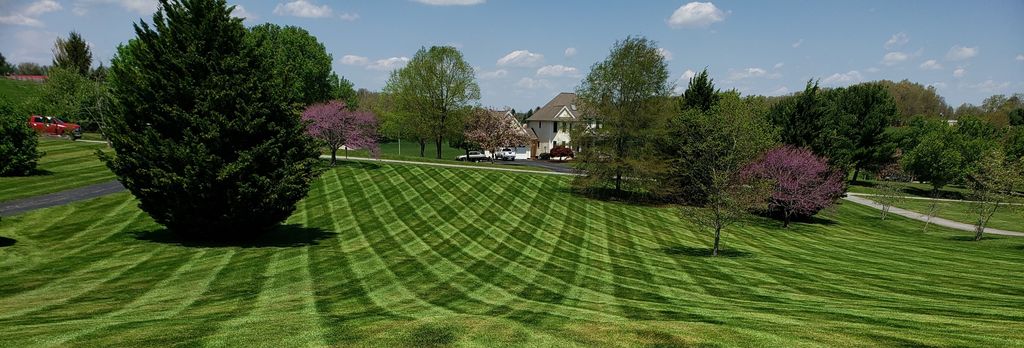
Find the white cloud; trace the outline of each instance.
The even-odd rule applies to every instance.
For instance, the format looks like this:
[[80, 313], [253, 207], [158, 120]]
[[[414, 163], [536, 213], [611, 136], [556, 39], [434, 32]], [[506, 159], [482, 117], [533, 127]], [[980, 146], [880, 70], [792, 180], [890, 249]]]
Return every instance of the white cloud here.
[[981, 92], [991, 93], [1003, 90], [1010, 86], [1010, 82], [1004, 82], [1000, 83], [992, 80], [987, 80], [980, 83], [968, 85], [969, 88], [975, 89]]
[[535, 67], [539, 65], [543, 62], [544, 56], [538, 53], [533, 53], [527, 50], [518, 50], [510, 53], [499, 59], [496, 64], [499, 66], [522, 67]]
[[724, 21], [726, 13], [719, 9], [712, 2], [690, 2], [680, 7], [672, 14], [668, 20], [668, 25], [673, 28], [696, 27], [706, 27], [714, 23]]
[[863, 77], [861, 73], [855, 70], [844, 73], [836, 73], [822, 80], [823, 84], [837, 86], [854, 84], [859, 82], [863, 80]]
[[301, 17], [306, 18], [322, 18], [331, 17], [333, 14], [333, 10], [327, 5], [318, 6], [306, 0], [295, 0], [279, 4], [274, 8], [273, 13], [277, 15]]
[[785, 66], [783, 62], [778, 62], [780, 63], [776, 63], [773, 68], [775, 69], [779, 69]]
[[92, 2], [111, 4], [115, 4], [127, 10], [140, 14], [147, 15], [156, 12], [159, 7], [159, 2], [155, 0], [95, 0]]
[[251, 20], [255, 20], [259, 18], [258, 16], [252, 13], [247, 11], [242, 5], [234, 5], [235, 7], [231, 15], [237, 18], [241, 18]]
[[1018, 54], [1015, 58], [1015, 60], [1020, 61], [1024, 61], [1024, 54]]
[[341, 58], [340, 63], [346, 65], [355, 65], [360, 66], [368, 64], [369, 62], [368, 58], [363, 56], [353, 55], [346, 55]]
[[688, 81], [696, 75], [695, 71], [688, 69], [681, 75], [680, 79]]
[[344, 21], [349, 21], [349, 22], [357, 20], [361, 17], [358, 13], [346, 13], [339, 14], [339, 18]]
[[939, 70], [943, 68], [942, 65], [935, 60], [934, 59], [932, 60], [928, 60], [920, 64], [920, 68], [926, 70]]
[[768, 94], [773, 95], [775, 96], [788, 94], [790, 91], [788, 88], [784, 86], [779, 87]]
[[804, 41], [804, 39], [799, 39], [799, 40], [795, 42], [792, 44], [791, 45], [792, 48], [799, 48], [802, 44]]
[[385, 71], [389, 71], [404, 67], [408, 62], [410, 58], [404, 57], [390, 57], [392, 58], [381, 59], [374, 62], [366, 67], [367, 69], [372, 70]]
[[953, 71], [953, 76], [957, 78], [958, 78], [962, 77], [966, 75], [966, 70], [960, 66]]
[[560, 65], [550, 65], [539, 68], [536, 73], [537, 76], [556, 77], [581, 77], [580, 71], [576, 68], [567, 66]]
[[766, 70], [758, 67], [751, 67], [737, 71], [731, 71], [729, 75], [729, 80], [739, 80], [751, 78], [767, 78], [772, 79], [781, 77], [781, 74], [777, 73], [770, 73]]
[[948, 52], [946, 56], [947, 60], [955, 61], [959, 61], [969, 59], [975, 57], [979, 52], [978, 47], [966, 47], [955, 45]]
[[481, 70], [477, 72], [477, 76], [481, 79], [494, 79], [503, 78], [508, 75], [508, 71], [504, 69], [499, 69], [494, 71], [485, 71]]
[[671, 61], [674, 57], [672, 52], [667, 49], [663, 48], [658, 48], [657, 50], [659, 54], [663, 57], [665, 61]]
[[60, 4], [52, 0], [41, 0], [33, 2], [19, 10], [5, 16], [0, 16], [0, 24], [28, 26], [35, 27], [41, 27], [45, 25], [36, 17], [46, 13], [58, 11], [64, 8]]
[[905, 61], [910, 57], [906, 53], [900, 52], [888, 52], [883, 57], [882, 64], [889, 66], [895, 65]]
[[424, 4], [428, 5], [437, 6], [464, 6], [481, 4], [485, 3], [485, 0], [413, 0], [413, 1]]
[[552, 86], [550, 82], [544, 79], [534, 79], [527, 77], [522, 77], [516, 84], [516, 86], [527, 89], [542, 89], [540, 88], [550, 89]]
[[892, 49], [896, 48], [901, 47], [909, 42], [909, 36], [905, 33], [901, 32], [893, 35], [884, 45], [884, 49]]
[[52, 59], [52, 50], [53, 44], [59, 36], [56, 32], [33, 30], [24, 30], [13, 33], [14, 42], [8, 46], [5, 45], [4, 55], [6, 56], [8, 62], [16, 63], [25, 62], [33, 62], [43, 64], [50, 64]]
[[570, 47], [565, 49], [564, 56], [568, 58], [571, 57], [575, 56], [577, 53], [577, 49], [573, 47]]

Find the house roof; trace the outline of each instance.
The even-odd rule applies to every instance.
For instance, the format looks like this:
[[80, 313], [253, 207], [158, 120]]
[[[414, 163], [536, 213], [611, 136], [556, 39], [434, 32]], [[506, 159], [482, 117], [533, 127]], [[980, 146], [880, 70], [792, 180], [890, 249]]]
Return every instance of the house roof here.
[[576, 100], [577, 98], [575, 93], [564, 92], [559, 94], [525, 121], [554, 121], [561, 112], [562, 110], [566, 110], [573, 119], [577, 119]]

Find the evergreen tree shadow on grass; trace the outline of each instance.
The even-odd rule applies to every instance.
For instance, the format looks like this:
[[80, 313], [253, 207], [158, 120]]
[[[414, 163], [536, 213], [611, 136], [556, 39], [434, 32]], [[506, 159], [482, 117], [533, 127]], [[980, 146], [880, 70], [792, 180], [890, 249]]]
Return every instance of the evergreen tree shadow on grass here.
[[42, 169], [35, 168], [37, 169], [32, 169], [29, 173], [21, 174], [0, 175], [0, 176], [5, 177], [28, 177], [45, 176], [49, 176], [55, 174], [51, 171]]
[[17, 241], [14, 239], [0, 236], [0, 247], [6, 247], [14, 245]]
[[[701, 247], [681, 246], [677, 245], [660, 248], [660, 250], [666, 254], [672, 256], [706, 257], [712, 257], [712, 248]], [[720, 249], [717, 257], [734, 258], [742, 258], [753, 257], [753, 254], [748, 252], [732, 249]]]
[[337, 233], [320, 229], [290, 224], [278, 226], [263, 233], [255, 234], [235, 234], [217, 238], [203, 239], [177, 234], [165, 228], [151, 231], [128, 232], [137, 240], [157, 243], [178, 245], [188, 247], [210, 248], [225, 247], [259, 248], [264, 247], [297, 247], [313, 245], [318, 245], [321, 241], [333, 238]]
[[671, 203], [654, 195], [649, 195], [627, 191], [618, 191], [608, 188], [603, 188], [583, 189], [575, 188], [571, 187], [561, 187], [557, 189], [560, 192], [583, 198], [596, 200], [606, 202], [619, 203], [636, 206], [649, 207], [661, 207], [669, 205]]

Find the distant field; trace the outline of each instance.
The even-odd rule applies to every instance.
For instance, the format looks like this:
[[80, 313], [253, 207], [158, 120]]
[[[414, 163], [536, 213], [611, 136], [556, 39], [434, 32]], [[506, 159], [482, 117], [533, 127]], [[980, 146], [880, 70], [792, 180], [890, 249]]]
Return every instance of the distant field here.
[[898, 217], [881, 222], [876, 209], [846, 203], [815, 221], [781, 229], [779, 222], [757, 219], [746, 227], [728, 229], [724, 235], [725, 257], [706, 258], [712, 235], [681, 220], [676, 209], [599, 201], [577, 196], [568, 191], [569, 177], [409, 165], [345, 163], [319, 178], [284, 229], [238, 247], [179, 242], [141, 212], [127, 192], [0, 220], [0, 336], [6, 346], [140, 347], [145, 346], [259, 346], [664, 347], [948, 346], [1009, 347], [1024, 343], [1024, 300], [1024, 238], [993, 237], [979, 242], [964, 241], [970, 234], [936, 227], [923, 234], [918, 222]]
[[0, 201], [6, 201], [65, 190], [113, 180], [114, 176], [98, 158], [95, 153], [98, 148], [108, 152], [106, 145], [80, 142], [73, 142], [69, 140], [45, 137], [40, 138], [38, 150], [46, 153], [39, 161], [40, 174], [24, 177], [0, 177]]
[[[988, 227], [1013, 231], [1024, 232], [1024, 207], [1020, 206], [1003, 206], [996, 211], [996, 213], [989, 222]], [[971, 210], [974, 204], [970, 203], [954, 202], [940, 202], [937, 216], [951, 220], [971, 224], [975, 224], [978, 218], [976, 213]], [[929, 202], [922, 200], [906, 200], [899, 203], [898, 207], [922, 213], [927, 213]]]
[[36, 96], [42, 87], [42, 83], [12, 80], [0, 76], [0, 98], [11, 100], [16, 102], [20, 102], [26, 99]]

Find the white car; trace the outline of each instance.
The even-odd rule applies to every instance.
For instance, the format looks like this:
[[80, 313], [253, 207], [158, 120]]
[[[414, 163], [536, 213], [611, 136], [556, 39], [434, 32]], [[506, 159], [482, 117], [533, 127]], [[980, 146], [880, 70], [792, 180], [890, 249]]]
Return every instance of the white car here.
[[481, 161], [488, 160], [488, 157], [480, 151], [469, 151], [468, 155], [461, 155], [455, 158], [458, 161], [468, 161], [477, 162]]
[[502, 148], [501, 150], [497, 152], [495, 156], [496, 158], [497, 159], [514, 161], [516, 157], [516, 153], [513, 149], [509, 148]]

